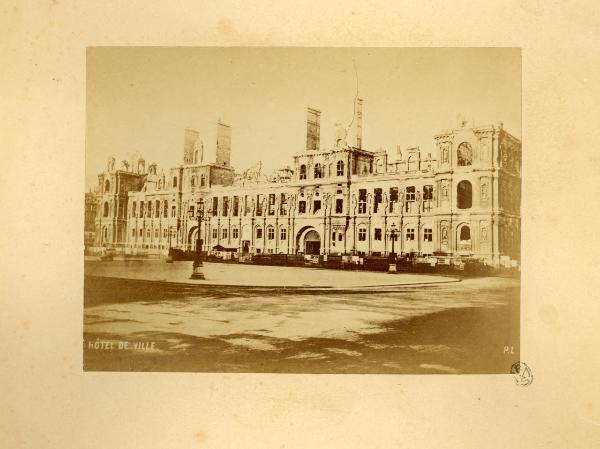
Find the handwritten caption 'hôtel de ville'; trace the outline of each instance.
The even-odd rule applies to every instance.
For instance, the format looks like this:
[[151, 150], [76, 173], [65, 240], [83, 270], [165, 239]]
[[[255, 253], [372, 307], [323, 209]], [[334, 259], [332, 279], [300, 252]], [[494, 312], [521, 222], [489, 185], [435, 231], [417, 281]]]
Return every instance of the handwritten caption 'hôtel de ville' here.
[[137, 341], [133, 342], [120, 340], [105, 340], [97, 339], [87, 341], [87, 350], [102, 350], [106, 351], [121, 350], [129, 350], [145, 352], [151, 352], [158, 351], [155, 341]]

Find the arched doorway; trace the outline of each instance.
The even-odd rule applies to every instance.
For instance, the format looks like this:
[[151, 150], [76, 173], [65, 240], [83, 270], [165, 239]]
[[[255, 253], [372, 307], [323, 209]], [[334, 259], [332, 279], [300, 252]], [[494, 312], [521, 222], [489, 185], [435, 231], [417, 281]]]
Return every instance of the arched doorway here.
[[462, 224], [457, 229], [457, 250], [459, 253], [463, 252], [467, 252], [467, 253], [471, 252], [472, 248], [471, 232], [470, 228], [468, 224]]
[[296, 252], [312, 255], [320, 254], [321, 243], [321, 239], [319, 234], [314, 227], [310, 226], [303, 226], [296, 234], [295, 242], [296, 244]]
[[188, 234], [188, 238], [187, 245], [188, 250], [195, 251], [197, 250], [197, 246], [198, 244], [199, 243], [201, 251], [203, 248], [203, 240], [201, 237], [199, 242], [198, 241], [198, 226], [194, 226], [189, 230]]
[[305, 254], [312, 255], [316, 255], [320, 254], [320, 250], [321, 242], [319, 234], [314, 230], [309, 230], [304, 237], [304, 250]]

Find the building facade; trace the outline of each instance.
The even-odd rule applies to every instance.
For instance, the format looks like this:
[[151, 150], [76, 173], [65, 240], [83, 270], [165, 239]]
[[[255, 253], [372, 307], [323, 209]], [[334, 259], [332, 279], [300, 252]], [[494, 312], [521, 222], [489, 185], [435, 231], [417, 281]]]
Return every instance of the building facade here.
[[[203, 251], [226, 250], [242, 253], [387, 255], [391, 253], [441, 254], [482, 259], [493, 265], [520, 259], [521, 142], [498, 125], [470, 127], [463, 121], [457, 128], [435, 134], [433, 150], [426, 152], [417, 147], [398, 150], [392, 161], [386, 151], [369, 151], [362, 147], [362, 100], [356, 99], [352, 124], [346, 128], [338, 127], [333, 144], [325, 149], [320, 142], [320, 110], [307, 109], [306, 150], [293, 156], [293, 165], [265, 176], [260, 164], [236, 175], [230, 165], [231, 128], [218, 123], [216, 164], [202, 164], [203, 147], [197, 134], [186, 130], [184, 138], [184, 164], [158, 175], [154, 163], [147, 172], [108, 171], [99, 175], [99, 187], [104, 189], [98, 200], [97, 243], [114, 245], [131, 254], [166, 254], [170, 247], [193, 251], [198, 237], [198, 220], [188, 218], [188, 211], [203, 203], [204, 213], [199, 238]], [[116, 190], [106, 189], [106, 180], [110, 180]]]

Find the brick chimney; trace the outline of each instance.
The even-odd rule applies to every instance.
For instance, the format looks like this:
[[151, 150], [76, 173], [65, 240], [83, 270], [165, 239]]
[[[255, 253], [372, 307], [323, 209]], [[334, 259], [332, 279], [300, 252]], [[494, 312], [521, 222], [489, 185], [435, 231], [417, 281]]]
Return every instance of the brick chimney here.
[[315, 109], [311, 108], [307, 108], [307, 128], [306, 149], [307, 151], [316, 150], [320, 150], [320, 118], [321, 112]]
[[219, 121], [217, 124], [217, 137], [216, 160], [216, 164], [220, 166], [230, 167], [231, 143], [231, 128], [230, 126]]

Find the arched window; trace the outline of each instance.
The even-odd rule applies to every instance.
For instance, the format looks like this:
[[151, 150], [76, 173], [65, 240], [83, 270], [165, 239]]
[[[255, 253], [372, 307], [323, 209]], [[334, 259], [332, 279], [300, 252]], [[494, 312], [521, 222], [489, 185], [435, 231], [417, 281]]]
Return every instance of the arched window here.
[[459, 237], [460, 241], [468, 241], [471, 239], [470, 230], [469, 226], [464, 225], [460, 230], [460, 232]]
[[177, 176], [174, 176], [173, 179], [173, 187], [176, 188], [177, 186]]
[[103, 209], [103, 217], [108, 217], [109, 213], [109, 206], [108, 202], [104, 202]]
[[303, 164], [300, 166], [299, 179], [302, 180], [306, 179], [307, 175], [307, 169], [306, 165]]
[[416, 170], [416, 164], [415, 157], [416, 156], [412, 155], [408, 157], [407, 164], [407, 171], [409, 171]]
[[322, 167], [320, 163], [316, 163], [314, 169], [314, 178], [322, 178]]
[[467, 209], [472, 207], [472, 184], [468, 181], [465, 180], [458, 183], [457, 188], [457, 207], [460, 209]]
[[458, 166], [470, 166], [472, 163], [472, 149], [470, 144], [466, 142], [462, 142], [458, 147], [457, 152], [457, 162]]
[[202, 174], [200, 180], [200, 185], [201, 187], [205, 186], [206, 182], [206, 179], [204, 174]]
[[341, 160], [340, 159], [337, 163], [337, 176], [343, 176], [344, 174], [344, 162]]
[[109, 192], [110, 190], [110, 183], [108, 179], [105, 182], [104, 186], [104, 190], [105, 192]]

